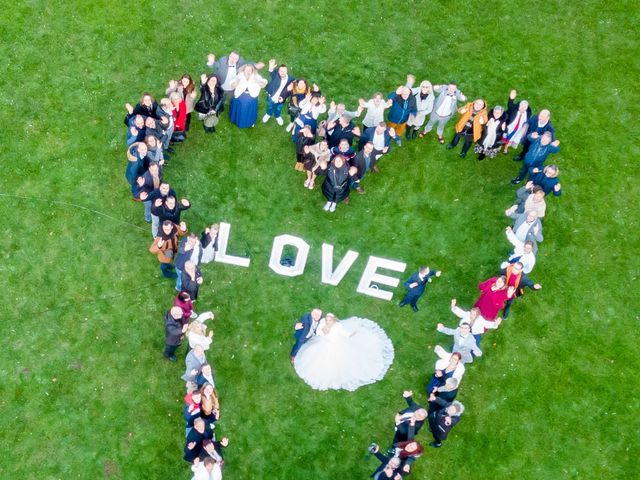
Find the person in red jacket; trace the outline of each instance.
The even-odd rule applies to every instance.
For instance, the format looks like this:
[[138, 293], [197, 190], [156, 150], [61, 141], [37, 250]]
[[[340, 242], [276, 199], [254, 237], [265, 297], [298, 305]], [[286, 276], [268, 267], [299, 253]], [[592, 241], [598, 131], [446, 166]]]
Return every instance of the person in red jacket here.
[[499, 277], [493, 277], [479, 284], [478, 287], [482, 292], [479, 298], [473, 306], [479, 308], [482, 317], [489, 321], [493, 321], [497, 317], [498, 313], [504, 306], [506, 302], [514, 296], [515, 288], [511, 286], [507, 288], [506, 278], [503, 276]]
[[187, 108], [183, 96], [178, 92], [172, 92], [170, 98], [173, 108], [172, 112], [174, 119], [174, 129], [172, 137], [172, 142], [183, 142], [186, 138], [186, 130]]

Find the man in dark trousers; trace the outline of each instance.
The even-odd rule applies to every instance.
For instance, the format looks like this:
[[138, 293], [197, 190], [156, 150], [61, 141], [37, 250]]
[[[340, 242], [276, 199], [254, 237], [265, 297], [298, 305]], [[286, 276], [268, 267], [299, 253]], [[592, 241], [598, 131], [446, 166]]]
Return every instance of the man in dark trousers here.
[[418, 433], [427, 417], [427, 411], [422, 406], [417, 404], [412, 398], [413, 391], [404, 391], [403, 395], [409, 407], [398, 412], [395, 417], [395, 433], [392, 444], [403, 442], [415, 437]]
[[298, 352], [304, 343], [308, 340], [315, 334], [315, 330], [322, 316], [322, 310], [315, 308], [301, 317], [294, 327], [294, 331], [295, 343], [291, 351], [290, 358], [291, 356], [291, 362], [293, 363]]
[[165, 342], [164, 357], [173, 362], [176, 362], [176, 358], [175, 353], [181, 343], [181, 340], [188, 325], [189, 324], [183, 324], [183, 309], [177, 306], [173, 306], [170, 310], [166, 312], [164, 319], [165, 323]]
[[507, 287], [512, 287], [516, 290], [514, 296], [507, 301], [503, 310], [503, 319], [508, 318], [510, 310], [514, 300], [525, 293], [525, 287], [535, 291], [541, 290], [542, 286], [529, 278], [523, 271], [523, 264], [519, 261], [508, 266], [500, 271], [500, 275], [506, 276]]
[[399, 304], [400, 308], [409, 303], [415, 313], [419, 310], [416, 303], [423, 294], [427, 283], [432, 281], [432, 276], [440, 277], [442, 271], [436, 271], [432, 270], [427, 266], [421, 266], [418, 272], [411, 276], [403, 285], [407, 288], [407, 292], [402, 300]]
[[434, 441], [429, 444], [433, 447], [438, 448], [442, 446], [442, 442], [447, 439], [449, 433], [454, 426], [460, 421], [460, 417], [464, 410], [464, 406], [459, 401], [447, 402], [443, 401], [440, 399], [436, 399], [436, 402], [441, 402], [439, 407], [431, 413], [429, 415], [429, 426], [433, 436]]

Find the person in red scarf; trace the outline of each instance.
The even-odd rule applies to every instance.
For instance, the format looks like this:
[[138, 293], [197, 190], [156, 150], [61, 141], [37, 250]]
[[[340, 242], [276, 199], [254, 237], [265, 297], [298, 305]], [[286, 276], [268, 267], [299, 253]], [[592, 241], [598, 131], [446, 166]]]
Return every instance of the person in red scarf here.
[[519, 261], [508, 266], [501, 271], [501, 275], [504, 275], [506, 284], [508, 288], [513, 288], [515, 294], [507, 300], [504, 307], [503, 315], [503, 319], [507, 319], [512, 304], [515, 299], [516, 298], [524, 295], [524, 288], [528, 288], [535, 291], [539, 290], [543, 287], [538, 283], [534, 283], [523, 271], [523, 264]]

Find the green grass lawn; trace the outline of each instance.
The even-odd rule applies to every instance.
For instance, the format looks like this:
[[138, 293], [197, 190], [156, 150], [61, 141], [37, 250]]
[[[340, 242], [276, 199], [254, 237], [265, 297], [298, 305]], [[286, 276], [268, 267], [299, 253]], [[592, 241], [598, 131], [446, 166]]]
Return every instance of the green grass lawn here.
[[[125, 179], [124, 102], [134, 102], [145, 89], [160, 95], [167, 81], [187, 71], [196, 77], [205, 72], [206, 53], [224, 55], [234, 48], [250, 59], [285, 61], [295, 76], [306, 76], [320, 85], [327, 97], [355, 107], [357, 97], [394, 90], [409, 72], [438, 84], [455, 79], [467, 96], [505, 105], [509, 88], [516, 88], [537, 110], [548, 107], [563, 149], [554, 159], [561, 166], [562, 197], [550, 199], [534, 278], [544, 289], [517, 302], [507, 323], [482, 341], [486, 356], [468, 369], [458, 397], [468, 409], [442, 450], [428, 451], [415, 465], [413, 478], [634, 479], [640, 454], [638, 380], [639, 251], [636, 114], [640, 51], [635, 31], [640, 11], [636, 2], [413, 2], [330, 2], [308, 5], [269, 1], [249, 6], [242, 2], [118, 4], [114, 2], [28, 2], [5, 5], [0, 14], [3, 44], [0, 107], [0, 216], [3, 220], [1, 333], [5, 341], [0, 356], [0, 479], [191, 478], [183, 460], [182, 367], [163, 360], [163, 315], [173, 299], [172, 283], [160, 278], [156, 259], [147, 252], [151, 239], [139, 204], [131, 203]], [[503, 237], [504, 215], [516, 190], [508, 183], [519, 167], [508, 156], [481, 163], [440, 147], [433, 137], [397, 148], [381, 163], [382, 174], [365, 178], [367, 193], [327, 216], [319, 190], [305, 190], [302, 175], [293, 170], [293, 144], [274, 122], [241, 132], [223, 119], [215, 137], [205, 136], [195, 120], [188, 143], [180, 146], [164, 176], [195, 205], [183, 217], [198, 233], [208, 222], [231, 222], [231, 251], [251, 254], [251, 268], [207, 264], [198, 310], [215, 310], [215, 343], [209, 355], [215, 365], [223, 412], [217, 434], [230, 436], [225, 479], [366, 479], [377, 463], [363, 455], [370, 441], [390, 441], [394, 411], [403, 406], [402, 390], [412, 388], [420, 402], [434, 362], [433, 345], [450, 341], [435, 331], [436, 322], [455, 323], [448, 309], [452, 296], [467, 308], [476, 298], [476, 283], [494, 274], [509, 245]], [[397, 358], [383, 381], [352, 393], [311, 391], [296, 375], [288, 361], [293, 321], [315, 304], [344, 317], [358, 315], [378, 321], [394, 342]], [[419, 314], [354, 292], [369, 254], [407, 261], [408, 275], [424, 262], [444, 271], [428, 288]], [[294, 279], [277, 276], [267, 267], [273, 237], [284, 232], [302, 236], [312, 247], [305, 275]], [[321, 243], [334, 243], [336, 259], [352, 248], [361, 256], [338, 288], [319, 283]], [[419, 439], [430, 441], [426, 426]]]

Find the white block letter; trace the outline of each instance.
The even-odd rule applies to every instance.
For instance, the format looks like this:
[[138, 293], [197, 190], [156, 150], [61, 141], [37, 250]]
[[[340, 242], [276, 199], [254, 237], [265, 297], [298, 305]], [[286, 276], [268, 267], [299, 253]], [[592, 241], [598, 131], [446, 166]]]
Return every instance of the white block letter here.
[[405, 271], [406, 267], [405, 263], [382, 258], [373, 256], [370, 256], [367, 264], [364, 270], [357, 288], [357, 292], [367, 295], [385, 300], [391, 300], [393, 296], [392, 292], [372, 287], [372, 284], [381, 284], [396, 288], [400, 281], [400, 279], [377, 273], [377, 268], [382, 268], [399, 272], [401, 273]]
[[[284, 234], [274, 238], [273, 246], [269, 263], [269, 267], [276, 273], [282, 275], [292, 277], [302, 275], [308, 258], [310, 247], [303, 239], [292, 235]], [[296, 247], [298, 251], [295, 258], [295, 264], [292, 266], [285, 266], [280, 263], [283, 251], [285, 245], [290, 245]]]
[[349, 249], [346, 254], [337, 267], [335, 271], [332, 271], [333, 265], [333, 257], [334, 245], [322, 243], [322, 269], [321, 282], [335, 286], [337, 286], [346, 274], [360, 254]]
[[223, 263], [245, 267], [248, 267], [250, 263], [250, 258], [227, 255], [228, 240], [229, 238], [231, 224], [220, 222], [218, 236], [218, 251], [215, 256], [214, 261], [216, 262]]

